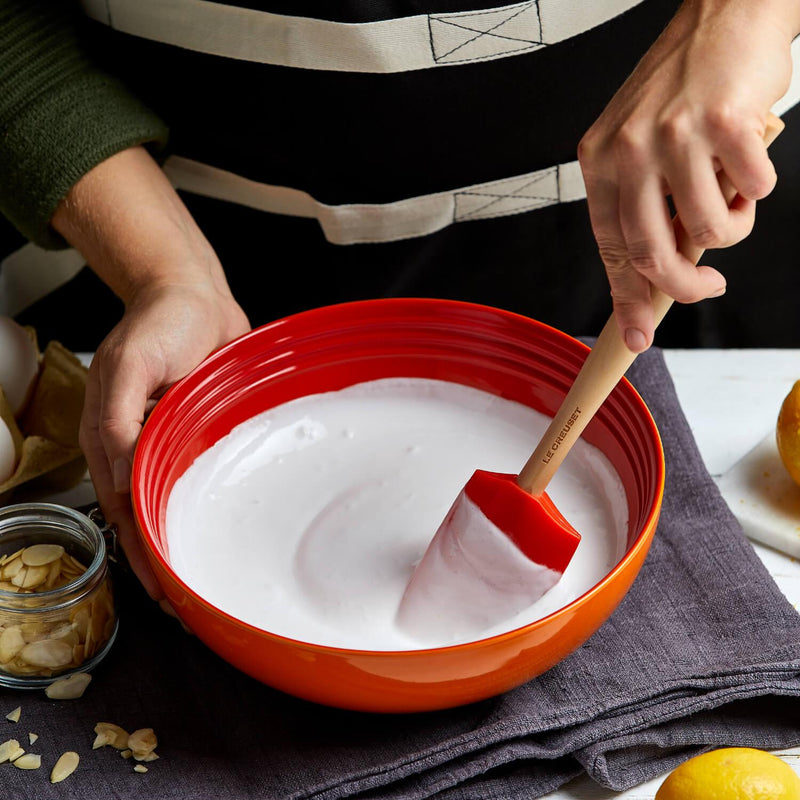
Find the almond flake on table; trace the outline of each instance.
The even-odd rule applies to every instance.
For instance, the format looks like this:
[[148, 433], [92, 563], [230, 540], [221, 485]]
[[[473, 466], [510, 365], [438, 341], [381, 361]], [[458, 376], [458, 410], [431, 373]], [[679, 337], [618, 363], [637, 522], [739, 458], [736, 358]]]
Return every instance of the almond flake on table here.
[[22, 769], [29, 770], [38, 769], [41, 765], [41, 757], [39, 754], [25, 753], [13, 761], [15, 767]]
[[57, 783], [62, 781], [74, 772], [79, 763], [79, 755], [73, 751], [65, 751], [59, 758], [52, 769], [50, 779], [51, 783]]
[[4, 763], [10, 760], [12, 755], [20, 748], [19, 742], [15, 739], [10, 739], [0, 744], [0, 764]]

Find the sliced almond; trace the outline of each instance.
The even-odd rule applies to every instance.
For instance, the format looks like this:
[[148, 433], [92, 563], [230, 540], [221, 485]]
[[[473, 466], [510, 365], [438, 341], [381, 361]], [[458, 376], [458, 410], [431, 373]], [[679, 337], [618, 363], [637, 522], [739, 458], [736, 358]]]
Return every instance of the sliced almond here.
[[20, 548], [20, 549], [11, 554], [3, 555], [5, 556], [0, 557], [0, 567], [1, 567], [20, 557], [22, 554], [25, 548]]
[[[20, 569], [15, 571], [15, 572], [10, 578], [12, 584], [20, 588], [23, 588], [23, 583], [25, 582], [29, 568], [23, 564]], [[13, 562], [16, 563], [22, 563], [20, 562]]]
[[[15, 584], [25, 589], [35, 589], [46, 582], [49, 572], [49, 566], [46, 565], [42, 566], [28, 566], [24, 578], [21, 583]], [[19, 575], [11, 581], [15, 583]]]
[[4, 566], [2, 576], [4, 581], [13, 581], [14, 577], [22, 570], [25, 569], [25, 565], [22, 563], [22, 559], [18, 558]]
[[29, 566], [39, 566], [48, 565], [53, 562], [61, 559], [65, 552], [63, 546], [55, 544], [37, 544], [26, 547], [21, 555], [22, 561]]
[[70, 664], [72, 659], [72, 647], [64, 642], [49, 640], [28, 643], [19, 654], [20, 659], [32, 666], [56, 669]]
[[7, 720], [15, 723], [19, 721], [21, 714], [21, 707], [17, 707], [7, 714], [6, 717]]
[[0, 663], [4, 664], [12, 660], [24, 647], [26, 643], [20, 626], [13, 626], [3, 630], [0, 636]]
[[[108, 644], [116, 629], [116, 613], [110, 581], [103, 581], [89, 597], [74, 605], [68, 615], [27, 615], [35, 621], [20, 625], [0, 624], [0, 671], [19, 676], [34, 675], [47, 678], [67, 672], [94, 658]], [[27, 610], [34, 610], [49, 603], [40, 593], [61, 587], [86, 572], [86, 567], [59, 544], [41, 544], [22, 549], [13, 554], [0, 557], [0, 589], [31, 596], [25, 600]], [[20, 632], [25, 644], [20, 647]]]
[[86, 570], [88, 568], [72, 555], [66, 553], [66, 558], [71, 562], [73, 570], [77, 572], [77, 574], [83, 574]]
[[100, 722], [95, 725], [94, 731], [98, 735], [93, 746], [93, 750], [108, 744], [119, 750], [123, 750], [128, 748], [128, 744], [129, 734], [121, 727], [112, 723]]
[[33, 745], [37, 740], [39, 738], [37, 734], [31, 732], [28, 733], [29, 744]]
[[80, 643], [80, 639], [77, 633], [70, 629], [64, 630], [62, 627], [61, 629], [52, 633], [50, 638], [56, 641], [62, 642], [68, 645], [71, 650]]
[[47, 698], [60, 700], [69, 699], [76, 699], [82, 696], [92, 679], [90, 674], [86, 673], [75, 673], [49, 684], [45, 690]]
[[22, 570], [25, 566], [20, 558], [16, 558], [9, 561], [2, 567], [2, 576], [3, 580], [10, 581]]
[[125, 759], [129, 759], [133, 755], [131, 750], [130, 749], [126, 749], [119, 752], [120, 756]]
[[103, 640], [106, 617], [104, 609], [99, 608], [95, 603], [90, 620], [90, 627], [92, 638], [95, 642], [99, 642]]
[[18, 746], [15, 751], [12, 752], [9, 757], [9, 761], [13, 763], [15, 761], [25, 753], [25, 750], [20, 746]]
[[79, 763], [79, 757], [77, 753], [73, 751], [67, 751], [61, 755], [55, 764], [51, 772], [50, 779], [51, 783], [57, 783], [62, 781], [74, 772]]
[[11, 755], [15, 753], [20, 747], [18, 740], [14, 739], [10, 739], [0, 744], [0, 764], [4, 763], [10, 760]]
[[33, 666], [23, 661], [18, 656], [11, 661], [1, 666], [3, 670], [10, 673], [20, 675], [36, 675], [46, 677], [52, 676], [52, 670], [37, 666]]
[[87, 659], [91, 658], [94, 654], [96, 649], [96, 644], [92, 635], [92, 627], [89, 623], [84, 640], [83, 639], [84, 657]]
[[142, 764], [136, 764], [134, 767], [134, 771], [138, 773], [146, 773], [148, 770], [148, 768]]
[[137, 730], [130, 734], [127, 741], [127, 746], [131, 749], [136, 760], [141, 760], [155, 749], [158, 743], [157, 738], [152, 728], [143, 728]]
[[114, 736], [112, 733], [105, 731], [97, 733], [92, 746], [93, 749], [98, 749], [107, 745], [111, 744], [114, 740]]
[[19, 626], [21, 630], [26, 643], [38, 641], [48, 638], [51, 631], [51, 625], [45, 622], [40, 621], [38, 622], [32, 622], [24, 623]]
[[25, 753], [13, 761], [14, 766], [18, 768], [27, 770], [38, 769], [41, 765], [41, 755], [30, 753]]
[[74, 629], [78, 634], [81, 639], [85, 639], [89, 628], [90, 623], [89, 610], [85, 605], [81, 605], [71, 613], [71, 623]]
[[47, 577], [44, 586], [46, 590], [49, 590], [55, 588], [59, 581], [61, 573], [61, 561], [57, 560], [50, 563]]

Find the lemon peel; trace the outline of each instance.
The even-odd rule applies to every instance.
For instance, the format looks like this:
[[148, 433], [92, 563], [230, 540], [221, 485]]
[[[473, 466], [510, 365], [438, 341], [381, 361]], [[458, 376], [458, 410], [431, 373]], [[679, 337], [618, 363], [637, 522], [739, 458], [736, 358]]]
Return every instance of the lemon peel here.
[[692, 758], [677, 767], [665, 780], [656, 794], [656, 800], [800, 800], [800, 779], [789, 765], [776, 756], [761, 750], [750, 748], [721, 748]]
[[800, 380], [797, 380], [783, 402], [778, 416], [776, 428], [776, 438], [779, 454], [789, 474], [796, 483], [800, 486]]

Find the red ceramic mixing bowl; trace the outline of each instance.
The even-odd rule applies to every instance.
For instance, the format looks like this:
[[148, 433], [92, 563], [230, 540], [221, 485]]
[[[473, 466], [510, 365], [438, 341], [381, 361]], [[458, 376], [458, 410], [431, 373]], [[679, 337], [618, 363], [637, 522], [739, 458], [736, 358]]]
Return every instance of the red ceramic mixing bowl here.
[[624, 379], [585, 430], [584, 437], [603, 451], [619, 473], [625, 488], [629, 511], [628, 548], [623, 558], [605, 577], [582, 596], [547, 617], [507, 633], [461, 645], [410, 651], [374, 651], [336, 648], [287, 638], [246, 624], [213, 606], [190, 588], [171, 569], [164, 516], [172, 486], [197, 457], [237, 425], [271, 407], [308, 394], [338, 389], [355, 383], [394, 376], [412, 376], [458, 382], [497, 394], [551, 415], [560, 404], [589, 349], [564, 333], [525, 317], [488, 307], [444, 300], [390, 299], [338, 305], [302, 313], [254, 330], [213, 354], [185, 379], [173, 386], [152, 412], [141, 435], [134, 460], [132, 497], [137, 521], [152, 568], [177, 614], [210, 648], [239, 669], [268, 685], [309, 700], [349, 709], [385, 712], [406, 712], [446, 708], [495, 696], [542, 673], [568, 655], [601, 626], [629, 589], [642, 564], [655, 530], [663, 493], [664, 463], [658, 431], [642, 399]]

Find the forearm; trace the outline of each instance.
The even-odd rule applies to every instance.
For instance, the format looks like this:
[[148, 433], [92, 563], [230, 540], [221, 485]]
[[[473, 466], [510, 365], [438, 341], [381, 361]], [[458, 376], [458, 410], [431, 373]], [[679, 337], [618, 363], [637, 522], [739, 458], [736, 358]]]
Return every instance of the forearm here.
[[26, 237], [46, 247], [65, 246], [49, 225], [53, 212], [73, 184], [90, 169], [113, 154], [134, 145], [147, 143], [159, 148], [166, 143], [167, 127], [117, 80], [95, 64], [86, 49], [84, 20], [76, 3], [59, 0], [0, 0], [0, 210]]
[[620, 126], [633, 144], [641, 135], [638, 126], [651, 127], [654, 121], [663, 127], [665, 137], [682, 135], [681, 125], [694, 128], [693, 133], [707, 133], [698, 130], [697, 125], [740, 123], [745, 117], [753, 124], [765, 122], [767, 112], [788, 88], [792, 69], [790, 50], [791, 42], [800, 31], [800, 0], [684, 0], [672, 20], [609, 104], [600, 119], [601, 124]]
[[154, 598], [162, 596], [139, 545], [127, 493], [134, 447], [150, 405], [173, 383], [183, 377], [215, 349], [248, 330], [248, 321], [232, 296], [217, 256], [159, 167], [142, 147], [135, 147], [112, 156], [85, 174], [71, 189], [51, 219], [55, 229], [83, 254], [92, 268], [126, 304], [125, 314], [97, 349], [90, 367], [79, 440], [87, 459], [97, 495], [107, 519], [113, 520], [132, 566]]
[[733, 11], [742, 15], [743, 19], [756, 18], [760, 21], [766, 21], [777, 28], [782, 34], [788, 44], [800, 33], [800, 0], [684, 0], [681, 10], [692, 11], [698, 21], [713, 23], [722, 11]]
[[86, 258], [88, 264], [109, 287], [127, 304], [139, 293], [168, 285], [206, 285], [227, 294], [227, 285], [218, 260], [209, 244], [160, 168], [142, 147], [134, 147], [112, 156], [84, 175], [69, 192], [52, 217], [53, 227]]

